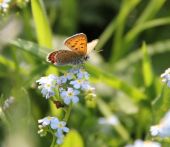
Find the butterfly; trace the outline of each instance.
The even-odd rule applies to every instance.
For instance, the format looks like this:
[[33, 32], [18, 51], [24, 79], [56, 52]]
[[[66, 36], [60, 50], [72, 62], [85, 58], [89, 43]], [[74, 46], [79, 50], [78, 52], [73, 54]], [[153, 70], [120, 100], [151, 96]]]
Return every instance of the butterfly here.
[[67, 65], [71, 64], [72, 65], [76, 65], [81, 64], [88, 60], [89, 56], [89, 53], [93, 50], [96, 45], [98, 41], [97, 39], [92, 41], [93, 42], [88, 43], [87, 40], [87, 36], [83, 33], [78, 33], [80, 34], [76, 34], [68, 38], [64, 41], [64, 45], [69, 49], [59, 50], [57, 50], [52, 52], [48, 54], [47, 59], [47, 61], [58, 66], [63, 65]]

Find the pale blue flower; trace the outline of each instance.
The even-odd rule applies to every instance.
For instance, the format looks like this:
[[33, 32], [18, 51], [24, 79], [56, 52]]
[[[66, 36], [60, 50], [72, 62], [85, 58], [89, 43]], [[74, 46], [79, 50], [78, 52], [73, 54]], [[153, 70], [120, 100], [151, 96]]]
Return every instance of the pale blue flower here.
[[89, 75], [88, 72], [87, 72], [82, 68], [80, 68], [78, 73], [77, 74], [78, 79], [84, 79], [88, 80], [89, 79]]
[[48, 75], [50, 76], [43, 77], [42, 76], [39, 80], [35, 81], [41, 85], [37, 87], [40, 89], [41, 89], [41, 92], [44, 98], [45, 96], [46, 98], [47, 99], [55, 95], [55, 88], [57, 83], [58, 77], [57, 77], [54, 75]]
[[155, 125], [150, 127], [150, 131], [152, 136], [158, 136], [163, 138], [164, 137], [170, 137], [170, 112], [169, 110], [161, 120], [159, 124]]
[[69, 80], [73, 79], [74, 78], [74, 74], [70, 72], [66, 72], [66, 74], [65, 72], [63, 76], [60, 76], [60, 79], [63, 84], [67, 82]]
[[56, 129], [56, 127], [59, 122], [58, 118], [55, 118], [51, 119], [50, 123], [51, 121], [50, 125], [52, 129]]
[[49, 117], [46, 117], [42, 119], [38, 120], [38, 124], [39, 122], [43, 127], [47, 126], [52, 122], [50, 121], [54, 119], [54, 117], [47, 116]]
[[61, 144], [62, 144], [64, 139], [64, 135], [63, 134], [59, 136], [58, 135], [56, 131], [55, 135], [57, 138], [56, 143], [60, 145]]
[[168, 70], [164, 70], [166, 71], [162, 74], [161, 73], [162, 82], [166, 83], [169, 88], [170, 86], [170, 68], [166, 69]]
[[161, 144], [157, 142], [149, 141], [143, 141], [139, 139], [135, 141], [134, 144], [130, 144], [125, 146], [126, 147], [161, 147]]
[[77, 79], [75, 80], [70, 82], [71, 86], [72, 84], [75, 89], [80, 89], [80, 87], [83, 91], [84, 90], [88, 89], [89, 85], [89, 82], [85, 80], [81, 79]]
[[58, 136], [60, 136], [64, 133], [62, 132], [68, 133], [69, 132], [69, 128], [66, 127], [66, 122], [62, 121], [60, 121], [57, 125], [57, 132]]
[[74, 67], [70, 69], [69, 72], [70, 73], [77, 74], [79, 72], [79, 68], [75, 67]]
[[64, 101], [64, 103], [68, 105], [69, 103], [70, 105], [70, 102], [76, 103], [80, 100], [79, 99], [77, 96], [80, 92], [77, 90], [73, 90], [73, 88], [68, 88], [67, 91], [62, 91], [60, 94], [62, 98]]

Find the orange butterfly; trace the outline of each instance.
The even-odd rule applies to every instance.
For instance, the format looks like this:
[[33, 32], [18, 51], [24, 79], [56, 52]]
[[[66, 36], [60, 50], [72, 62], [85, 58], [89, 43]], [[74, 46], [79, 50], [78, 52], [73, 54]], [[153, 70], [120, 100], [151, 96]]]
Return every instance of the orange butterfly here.
[[47, 57], [47, 61], [56, 65], [69, 65], [67, 64], [75, 65], [84, 63], [89, 57], [89, 53], [93, 50], [96, 45], [98, 41], [99, 40], [93, 40], [92, 42], [88, 43], [87, 42], [87, 38], [85, 34], [84, 33], [81, 33], [74, 35], [70, 37], [65, 40], [64, 45], [68, 47], [70, 49], [66, 50], [59, 50], [49, 53]]

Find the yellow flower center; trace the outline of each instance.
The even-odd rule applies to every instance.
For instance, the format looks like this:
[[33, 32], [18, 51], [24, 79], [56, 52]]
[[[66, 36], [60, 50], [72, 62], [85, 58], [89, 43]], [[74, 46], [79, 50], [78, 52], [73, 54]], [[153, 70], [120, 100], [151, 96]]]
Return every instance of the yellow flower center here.
[[68, 96], [73, 96], [73, 94], [74, 93], [70, 92], [69, 91]]
[[64, 127], [62, 125], [62, 124], [59, 123], [58, 126], [60, 128]]
[[52, 86], [50, 84], [46, 84], [47, 88], [48, 87]]
[[3, 3], [4, 0], [0, 0], [0, 3]]
[[78, 79], [78, 83], [81, 83], [83, 81], [79, 80]]

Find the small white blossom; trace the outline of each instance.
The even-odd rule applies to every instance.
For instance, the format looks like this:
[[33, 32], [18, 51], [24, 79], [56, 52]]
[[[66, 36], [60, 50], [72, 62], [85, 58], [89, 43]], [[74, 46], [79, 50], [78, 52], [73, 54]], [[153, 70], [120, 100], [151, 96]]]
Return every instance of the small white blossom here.
[[161, 73], [162, 82], [166, 83], [169, 88], [170, 86], [170, 68], [166, 69], [168, 70], [164, 70], [166, 71], [162, 74]]
[[51, 75], [45, 77], [41, 77], [39, 80], [35, 81], [41, 85], [37, 88], [41, 89], [41, 92], [44, 97], [46, 97], [46, 99], [47, 99], [55, 95], [55, 90], [58, 79], [58, 77], [55, 77], [57, 76], [51, 74]]
[[14, 101], [14, 97], [10, 96], [12, 97], [10, 97], [7, 99], [5, 101], [2, 107], [3, 110], [5, 110], [9, 108], [10, 106]]
[[166, 137], [170, 137], [170, 112], [169, 110], [163, 118], [158, 125], [155, 125], [150, 127], [150, 131], [152, 136]]
[[161, 144], [156, 142], [148, 141], [137, 140], [133, 143], [135, 144], [131, 144], [124, 146], [127, 147], [161, 147]]
[[100, 118], [99, 119], [99, 124], [106, 125], [117, 125], [119, 122], [118, 118], [114, 115], [111, 116], [107, 118], [102, 118], [104, 117]]
[[49, 116], [42, 119], [40, 119], [39, 118], [38, 123], [42, 125], [40, 125], [41, 128], [49, 125], [50, 124], [52, 119], [54, 119], [54, 117], [51, 117]]

